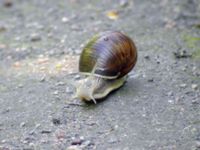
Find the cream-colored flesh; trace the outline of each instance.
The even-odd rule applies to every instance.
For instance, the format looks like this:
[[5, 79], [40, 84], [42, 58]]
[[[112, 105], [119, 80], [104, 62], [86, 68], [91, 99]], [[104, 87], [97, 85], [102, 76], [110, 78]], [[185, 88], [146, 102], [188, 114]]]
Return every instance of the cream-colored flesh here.
[[106, 80], [102, 81], [104, 80], [100, 81], [105, 83], [101, 84], [104, 85], [98, 88], [98, 89], [94, 91], [93, 95], [94, 99], [101, 99], [107, 96], [110, 92], [119, 88], [123, 85], [126, 79], [126, 77], [123, 77], [123, 78], [111, 80]]
[[119, 79], [106, 79], [99, 77], [91, 76], [83, 80], [82, 81], [77, 88], [77, 94], [76, 92], [77, 98], [78, 96], [81, 100], [88, 101], [94, 101], [92, 102], [96, 103], [96, 99], [101, 99], [105, 97], [112, 91], [117, 89], [123, 85], [126, 80], [127, 77], [126, 76]]

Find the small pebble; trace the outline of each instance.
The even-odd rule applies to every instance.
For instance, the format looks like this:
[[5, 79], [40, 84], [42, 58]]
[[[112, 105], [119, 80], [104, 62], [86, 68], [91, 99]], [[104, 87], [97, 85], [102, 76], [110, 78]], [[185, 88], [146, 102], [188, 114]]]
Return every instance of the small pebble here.
[[180, 84], [181, 89], [182, 88], [184, 88], [188, 85], [186, 84]]
[[21, 66], [20, 62], [16, 61], [13, 65], [15, 68], [19, 68]]
[[[34, 147], [35, 145], [35, 144], [31, 142], [32, 143], [29, 143], [30, 148], [31, 147]], [[30, 150], [32, 150], [31, 148]]]
[[3, 6], [4, 5], [6, 7], [11, 7], [13, 4], [12, 0], [4, 0]]
[[23, 88], [23, 84], [19, 84], [18, 87], [19, 88]]
[[8, 142], [4, 139], [0, 141], [2, 142], [0, 143], [4, 143]]
[[116, 137], [111, 137], [108, 141], [108, 143], [117, 143], [118, 141]]
[[39, 81], [42, 82], [44, 82], [46, 79], [46, 77], [44, 76], [42, 76]]
[[144, 58], [149, 60], [150, 59], [149, 55], [145, 55]]
[[23, 122], [20, 124], [20, 127], [24, 127], [26, 124], [27, 123]]
[[54, 91], [53, 94], [54, 95], [58, 95], [59, 92], [58, 91]]
[[121, 7], [125, 7], [128, 6], [129, 2], [128, 0], [120, 0], [120, 5]]
[[196, 105], [200, 103], [196, 100], [192, 100], [192, 104]]
[[62, 140], [65, 139], [66, 135], [66, 131], [64, 130], [58, 129], [56, 132], [56, 137], [58, 140]]
[[82, 145], [84, 146], [88, 146], [93, 145], [95, 144], [88, 140], [86, 142], [85, 140], [83, 144]]
[[68, 94], [72, 94], [73, 92], [73, 91], [72, 87], [67, 86], [66, 89], [66, 93]]
[[48, 134], [52, 132], [53, 131], [47, 130], [42, 130], [41, 133], [44, 134]]
[[176, 97], [175, 100], [175, 102], [180, 102], [181, 98], [180, 97]]
[[36, 124], [35, 127], [36, 129], [40, 127], [42, 125], [40, 124]]
[[158, 60], [155, 61], [157, 62], [155, 63], [160, 64], [160, 61]]
[[31, 142], [35, 140], [35, 138], [28, 136], [24, 138], [24, 141], [21, 141], [25, 144], [26, 144]]
[[80, 150], [82, 149], [78, 146], [76, 145], [72, 145], [68, 147], [67, 146], [67, 150]]
[[150, 82], [153, 82], [154, 80], [155, 79], [151, 78], [146, 81]]
[[199, 148], [200, 148], [200, 141], [196, 141], [196, 147]]
[[173, 100], [169, 99], [171, 100], [168, 100], [169, 103], [173, 104]]
[[81, 29], [78, 25], [74, 24], [72, 26], [71, 24], [71, 29], [75, 31], [80, 31]]
[[80, 75], [78, 74], [74, 76], [75, 81], [76, 80], [79, 80], [80, 79]]
[[198, 86], [197, 84], [192, 84], [192, 88], [193, 90], [197, 90]]
[[63, 17], [62, 20], [63, 23], [65, 23], [69, 22], [69, 19], [67, 17]]
[[6, 31], [6, 27], [5, 26], [1, 26], [0, 24], [0, 32]]
[[175, 58], [180, 59], [181, 58], [185, 58], [192, 57], [192, 55], [190, 54], [188, 54], [188, 52], [184, 50], [175, 52], [174, 53]]
[[78, 55], [81, 54], [81, 50], [78, 50], [78, 49], [74, 51], [74, 54]]
[[36, 33], [34, 33], [30, 35], [30, 40], [33, 42], [40, 41], [41, 39], [40, 35]]
[[71, 143], [71, 145], [81, 145], [83, 141], [83, 140], [79, 138], [80, 139], [74, 139]]
[[11, 108], [10, 107], [6, 108], [6, 109], [2, 111], [2, 114], [6, 114], [6, 113], [10, 112]]
[[173, 92], [171, 91], [166, 94], [169, 96], [173, 96]]
[[62, 86], [66, 84], [63, 82], [59, 82], [55, 85], [58, 86]]
[[28, 134], [30, 135], [34, 135], [35, 134], [35, 130], [31, 130]]
[[52, 121], [54, 125], [60, 125], [61, 123], [60, 119], [54, 118], [53, 117]]

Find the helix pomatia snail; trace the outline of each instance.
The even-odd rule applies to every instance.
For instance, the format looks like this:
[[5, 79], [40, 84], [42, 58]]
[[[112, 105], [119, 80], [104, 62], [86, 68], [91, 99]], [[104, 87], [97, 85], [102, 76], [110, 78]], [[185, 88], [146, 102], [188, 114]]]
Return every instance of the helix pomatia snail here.
[[136, 47], [132, 40], [127, 36], [120, 32], [116, 31], [107, 31], [93, 37], [86, 45], [83, 49], [80, 57], [79, 64], [79, 69], [80, 73], [82, 73], [88, 77], [80, 83], [76, 93], [79, 98], [86, 101], [92, 101], [96, 104], [96, 99], [100, 99], [105, 97], [112, 91], [122, 86], [126, 80], [128, 74], [132, 69], [135, 65], [137, 60], [137, 52]]

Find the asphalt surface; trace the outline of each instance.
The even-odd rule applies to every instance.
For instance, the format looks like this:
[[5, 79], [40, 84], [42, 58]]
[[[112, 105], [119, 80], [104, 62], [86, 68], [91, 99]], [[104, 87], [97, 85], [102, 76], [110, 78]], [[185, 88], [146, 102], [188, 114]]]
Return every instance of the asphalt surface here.
[[[124, 0], [117, 1], [105, 0], [100, 1], [80, 0], [28, 0], [0, 0], [0, 150], [14, 150], [51, 149], [56, 150], [77, 149], [94, 149], [101, 150], [105, 149], [116, 150], [196, 150], [200, 149], [200, 0], [158, 0], [144, 1], [136, 0], [132, 1]], [[107, 98], [95, 105], [82, 102], [78, 99], [73, 99], [75, 88], [82, 78], [78, 72], [78, 61], [82, 48], [93, 35], [107, 30], [118, 30], [125, 33], [133, 39], [138, 49], [138, 60], [136, 66], [129, 74], [126, 84], [118, 90], [110, 94]]]

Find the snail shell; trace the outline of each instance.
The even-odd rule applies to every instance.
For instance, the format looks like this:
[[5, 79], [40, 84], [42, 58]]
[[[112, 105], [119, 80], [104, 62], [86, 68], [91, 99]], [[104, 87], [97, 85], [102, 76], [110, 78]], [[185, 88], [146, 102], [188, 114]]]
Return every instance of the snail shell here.
[[112, 91], [122, 86], [126, 80], [126, 76], [132, 69], [135, 65], [137, 60], [137, 52], [136, 47], [133, 41], [127, 36], [120, 32], [116, 31], [108, 31], [101, 34], [94, 36], [86, 45], [83, 49], [80, 57], [79, 64], [79, 71], [88, 77], [84, 80], [82, 82], [77, 89], [77, 95], [80, 99], [88, 101], [94, 101], [96, 104], [96, 99], [100, 99], [105, 97]]

